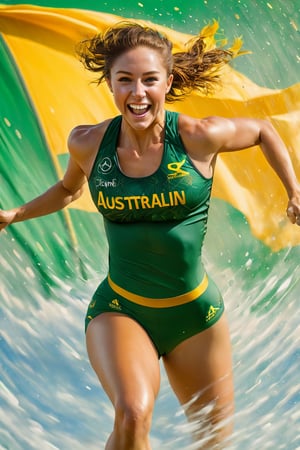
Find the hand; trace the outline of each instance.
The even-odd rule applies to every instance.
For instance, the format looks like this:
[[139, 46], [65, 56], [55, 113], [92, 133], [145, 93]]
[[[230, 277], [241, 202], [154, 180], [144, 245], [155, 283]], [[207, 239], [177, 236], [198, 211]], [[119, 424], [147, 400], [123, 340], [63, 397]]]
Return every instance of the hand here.
[[296, 225], [300, 226], [300, 199], [296, 197], [294, 197], [289, 200], [287, 210], [287, 216], [291, 222], [293, 224], [298, 224]]
[[6, 211], [4, 210], [0, 210], [0, 231], [1, 231], [7, 226], [12, 223], [14, 219], [16, 214], [15, 211], [11, 210]]

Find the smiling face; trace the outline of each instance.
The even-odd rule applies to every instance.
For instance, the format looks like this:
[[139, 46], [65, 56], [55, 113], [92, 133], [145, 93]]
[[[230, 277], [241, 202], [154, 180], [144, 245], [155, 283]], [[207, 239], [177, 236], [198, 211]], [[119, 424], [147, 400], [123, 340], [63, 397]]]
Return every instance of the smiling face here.
[[164, 117], [164, 112], [165, 96], [172, 84], [172, 75], [168, 75], [162, 59], [158, 51], [150, 48], [141, 46], [127, 51], [116, 58], [111, 68], [110, 77], [107, 82], [114, 95], [115, 103], [126, 121], [131, 127], [137, 130], [142, 130], [146, 129], [155, 122], [161, 122]]

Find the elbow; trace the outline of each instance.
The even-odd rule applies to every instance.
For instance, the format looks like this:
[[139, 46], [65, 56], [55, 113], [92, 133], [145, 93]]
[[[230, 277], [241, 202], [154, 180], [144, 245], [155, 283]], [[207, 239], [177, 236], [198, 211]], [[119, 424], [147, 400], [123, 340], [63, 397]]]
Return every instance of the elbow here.
[[61, 188], [63, 192], [64, 201], [64, 205], [66, 206], [79, 198], [83, 193], [84, 189], [84, 185], [81, 185], [78, 189], [78, 187], [71, 188], [65, 185], [63, 180], [60, 181]]
[[260, 121], [260, 131], [257, 144], [261, 144], [262, 143], [267, 139], [273, 136], [277, 135], [276, 131], [273, 125], [270, 121], [263, 119], [261, 120]]
[[71, 200], [72, 202], [76, 200], [81, 197], [84, 191], [84, 187], [82, 185], [77, 191], [71, 194], [72, 196], [72, 200]]

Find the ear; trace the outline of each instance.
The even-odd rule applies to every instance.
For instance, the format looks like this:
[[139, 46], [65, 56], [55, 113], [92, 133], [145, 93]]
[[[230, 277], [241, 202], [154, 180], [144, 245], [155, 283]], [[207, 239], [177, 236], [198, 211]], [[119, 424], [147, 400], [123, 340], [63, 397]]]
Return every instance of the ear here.
[[167, 81], [166, 94], [169, 93], [170, 90], [173, 82], [173, 74], [170, 74], [168, 77]]

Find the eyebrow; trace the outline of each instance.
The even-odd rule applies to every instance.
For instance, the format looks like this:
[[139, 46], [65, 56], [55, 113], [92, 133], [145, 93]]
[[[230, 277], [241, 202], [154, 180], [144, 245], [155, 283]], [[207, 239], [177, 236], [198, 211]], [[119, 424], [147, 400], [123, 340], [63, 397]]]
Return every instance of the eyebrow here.
[[[121, 74], [121, 73], [123, 74], [132, 75], [132, 73], [127, 71], [121, 70], [120, 70], [115, 73], [117, 74]], [[160, 73], [159, 71], [153, 70], [154, 71], [150, 71], [143, 73], [143, 75], [147, 75]]]

